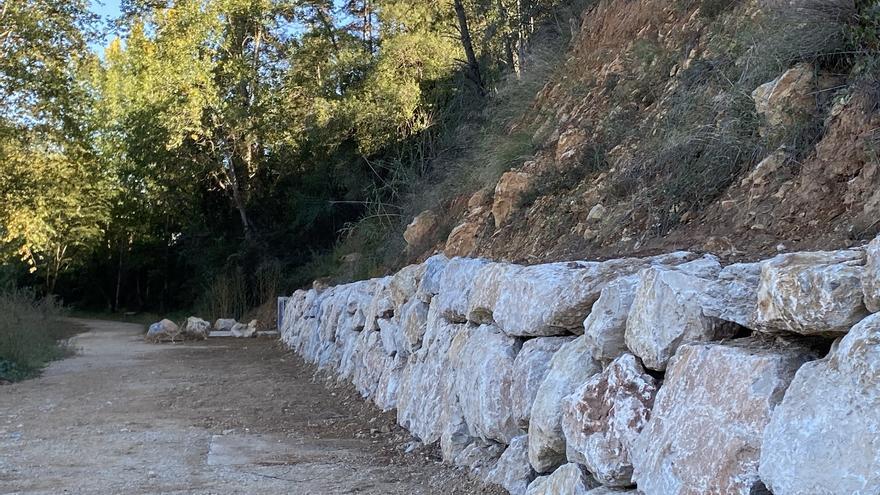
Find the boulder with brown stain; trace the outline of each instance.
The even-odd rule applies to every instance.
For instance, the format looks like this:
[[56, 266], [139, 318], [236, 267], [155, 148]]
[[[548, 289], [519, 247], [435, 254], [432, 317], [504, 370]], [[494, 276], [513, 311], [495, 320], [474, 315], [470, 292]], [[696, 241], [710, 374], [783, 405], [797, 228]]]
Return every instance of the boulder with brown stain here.
[[407, 249], [413, 250], [421, 248], [430, 243], [432, 236], [436, 229], [439, 223], [439, 218], [437, 214], [431, 210], [425, 210], [414, 217], [412, 221], [407, 226], [403, 236], [407, 244]]
[[574, 393], [563, 400], [562, 428], [566, 439], [568, 461], [581, 463], [604, 485], [622, 487], [631, 486], [633, 468], [629, 455], [637, 437], [649, 418], [658, 386], [657, 381], [646, 372], [633, 354], [624, 354], [615, 360], [599, 374], [592, 377]]
[[691, 344], [681, 347], [669, 367], [664, 385], [657, 394], [650, 419], [639, 435], [632, 450], [633, 479], [645, 495], [674, 495], [720, 493], [732, 495], [749, 495], [763, 488], [758, 475], [758, 461], [761, 453], [762, 437], [774, 409], [800, 366], [815, 356], [807, 348], [751, 338], [723, 344]]
[[775, 130], [796, 124], [816, 111], [816, 95], [817, 84], [814, 67], [804, 62], [791, 68], [775, 79], [756, 88], [751, 95], [756, 107], [757, 113], [765, 118], [767, 126], [761, 129], [762, 134], [767, 135]]
[[492, 209], [492, 213], [496, 229], [501, 227], [514, 212], [520, 207], [521, 199], [531, 186], [532, 182], [532, 175], [526, 172], [508, 171], [503, 174], [496, 185]]
[[862, 276], [865, 270], [865, 253], [861, 250], [843, 250], [793, 253], [780, 255], [764, 263], [761, 274], [754, 328], [770, 333], [791, 332], [806, 335], [837, 335], [847, 332], [850, 327], [868, 314], [863, 301]]

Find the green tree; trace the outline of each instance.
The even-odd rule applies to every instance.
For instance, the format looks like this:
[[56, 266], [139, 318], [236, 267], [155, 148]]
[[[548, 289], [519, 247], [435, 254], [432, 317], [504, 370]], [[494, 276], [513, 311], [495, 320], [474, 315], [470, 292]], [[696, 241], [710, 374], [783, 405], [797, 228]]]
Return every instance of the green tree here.
[[87, 48], [87, 41], [93, 17], [88, 13], [86, 1], [50, 0], [23, 0], [0, 4], [0, 153], [0, 203], [0, 252], [7, 263], [18, 258], [29, 266], [29, 271], [41, 275], [46, 291], [53, 291], [59, 275], [72, 266], [99, 243], [108, 220], [109, 202], [114, 190], [108, 175], [100, 167], [91, 145], [92, 88], [87, 84], [85, 75], [95, 68], [96, 61]]

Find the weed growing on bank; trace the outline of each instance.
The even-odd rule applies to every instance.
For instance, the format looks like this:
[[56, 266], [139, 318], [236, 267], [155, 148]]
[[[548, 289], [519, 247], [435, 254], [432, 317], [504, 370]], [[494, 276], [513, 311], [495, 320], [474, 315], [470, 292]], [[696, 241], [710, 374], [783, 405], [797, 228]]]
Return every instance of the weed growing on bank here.
[[3, 317], [0, 321], [0, 381], [18, 381], [35, 375], [49, 362], [69, 354], [70, 350], [65, 340], [73, 331], [70, 324], [60, 320], [64, 313], [63, 307], [53, 297], [37, 298], [31, 291], [11, 290], [0, 294], [0, 313]]

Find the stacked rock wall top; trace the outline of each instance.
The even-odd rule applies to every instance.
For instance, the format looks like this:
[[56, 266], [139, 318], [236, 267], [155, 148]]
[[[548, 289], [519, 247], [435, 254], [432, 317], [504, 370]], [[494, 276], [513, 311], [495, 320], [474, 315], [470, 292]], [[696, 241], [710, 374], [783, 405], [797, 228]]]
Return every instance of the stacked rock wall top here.
[[360, 393], [384, 410], [396, 409], [399, 423], [423, 443], [439, 443], [444, 460], [468, 468], [513, 494], [632, 493], [655, 495], [711, 493], [723, 494], [880, 493], [880, 315], [870, 315], [880, 308], [880, 238], [864, 248], [830, 252], [784, 254], [761, 262], [723, 266], [715, 256], [678, 252], [656, 257], [522, 266], [479, 259], [433, 257], [388, 277], [299, 291], [281, 301], [280, 331], [284, 344], [320, 368], [354, 384]]

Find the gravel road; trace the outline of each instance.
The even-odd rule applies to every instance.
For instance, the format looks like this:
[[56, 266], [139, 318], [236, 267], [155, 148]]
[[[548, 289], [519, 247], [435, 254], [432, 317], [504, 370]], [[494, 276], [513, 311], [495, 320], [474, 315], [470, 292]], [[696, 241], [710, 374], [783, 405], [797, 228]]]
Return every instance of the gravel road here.
[[196, 343], [150, 344], [143, 342], [139, 325], [93, 320], [70, 320], [90, 329], [74, 338], [77, 355], [52, 364], [41, 377], [16, 384], [0, 386], [0, 494], [150, 494], [173, 493], [210, 494], [501, 494], [499, 489], [484, 486], [468, 474], [440, 464], [435, 449], [422, 447], [406, 455], [403, 448], [413, 439], [395, 424], [393, 414], [382, 414], [352, 391], [316, 376], [313, 369], [269, 339], [219, 339]]

